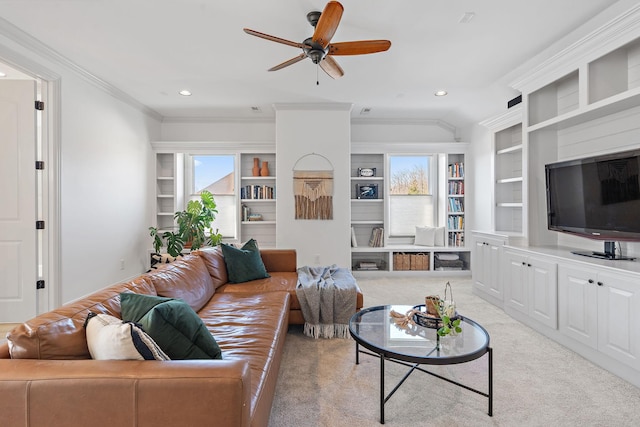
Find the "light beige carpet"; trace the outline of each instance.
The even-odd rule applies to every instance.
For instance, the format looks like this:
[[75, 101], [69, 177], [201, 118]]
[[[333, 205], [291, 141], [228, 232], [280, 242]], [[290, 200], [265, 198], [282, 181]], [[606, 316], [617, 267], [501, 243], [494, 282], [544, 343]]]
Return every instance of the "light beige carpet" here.
[[[595, 365], [511, 318], [502, 311], [472, 294], [470, 278], [450, 278], [459, 312], [482, 324], [489, 331], [494, 352], [494, 417], [487, 416], [487, 398], [420, 372], [414, 372], [385, 406], [385, 425], [407, 427], [430, 426], [640, 426], [640, 389]], [[337, 426], [359, 427], [379, 425], [379, 359], [362, 354], [360, 365], [355, 365], [355, 345], [353, 340], [327, 339], [314, 340], [303, 335], [300, 328], [291, 328], [288, 334], [270, 420], [270, 427]], [[359, 279], [358, 283], [363, 290], [365, 306], [392, 304], [420, 305], [428, 294], [443, 294], [446, 278], [395, 278], [391, 279]], [[440, 372], [480, 390], [487, 390], [487, 361], [486, 356], [466, 364], [438, 368]], [[386, 382], [387, 394], [408, 368], [386, 362]]]

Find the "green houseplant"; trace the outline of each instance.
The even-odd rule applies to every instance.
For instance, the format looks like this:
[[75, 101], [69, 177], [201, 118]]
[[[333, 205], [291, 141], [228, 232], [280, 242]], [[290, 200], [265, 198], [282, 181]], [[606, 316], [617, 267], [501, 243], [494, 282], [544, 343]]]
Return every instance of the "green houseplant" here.
[[208, 190], [203, 190], [200, 194], [200, 200], [190, 200], [185, 210], [176, 212], [174, 216], [178, 227], [176, 231], [166, 231], [162, 233], [155, 227], [149, 227], [150, 235], [152, 237], [154, 249], [156, 253], [160, 253], [162, 247], [166, 244], [168, 254], [174, 257], [180, 255], [185, 247], [189, 247], [194, 250], [204, 246], [214, 246], [220, 243], [222, 239], [222, 235], [217, 231], [213, 231], [211, 224], [215, 219], [217, 213], [216, 204], [213, 196]]

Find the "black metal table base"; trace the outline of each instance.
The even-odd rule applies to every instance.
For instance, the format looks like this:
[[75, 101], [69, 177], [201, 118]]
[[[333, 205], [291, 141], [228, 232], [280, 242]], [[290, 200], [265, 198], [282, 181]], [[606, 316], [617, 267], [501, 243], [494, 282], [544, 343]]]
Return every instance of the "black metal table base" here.
[[[419, 363], [409, 363], [399, 360], [391, 358], [387, 358], [382, 355], [360, 349], [356, 341], [356, 364], [359, 364], [359, 354], [361, 353], [380, 358], [380, 423], [383, 424], [385, 423], [384, 405], [400, 387], [412, 373], [416, 370], [420, 371], [448, 382], [465, 389], [481, 395], [488, 398], [488, 415], [492, 417], [493, 401], [493, 371], [492, 348], [487, 346], [488, 362], [488, 393], [478, 390], [450, 379], [429, 371], [421, 367]], [[410, 369], [390, 392], [385, 397], [385, 360], [405, 366], [410, 367]]]

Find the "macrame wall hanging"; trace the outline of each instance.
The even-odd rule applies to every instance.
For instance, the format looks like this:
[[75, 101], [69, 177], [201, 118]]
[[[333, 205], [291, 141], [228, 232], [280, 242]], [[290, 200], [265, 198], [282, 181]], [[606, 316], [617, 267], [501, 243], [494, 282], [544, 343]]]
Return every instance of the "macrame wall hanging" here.
[[[333, 219], [333, 165], [326, 157], [315, 153], [309, 153], [299, 158], [294, 165], [293, 170], [294, 193], [295, 205], [295, 219], [329, 220]], [[329, 169], [323, 169], [316, 167], [314, 161], [314, 169], [297, 169], [298, 163], [304, 159], [312, 156], [316, 156], [318, 160], [328, 164]]]

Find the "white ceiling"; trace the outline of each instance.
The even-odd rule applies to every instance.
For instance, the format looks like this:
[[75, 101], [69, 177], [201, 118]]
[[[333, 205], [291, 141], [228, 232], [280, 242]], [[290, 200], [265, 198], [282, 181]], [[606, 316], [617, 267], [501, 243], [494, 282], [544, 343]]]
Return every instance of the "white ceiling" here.
[[[313, 103], [344, 102], [353, 104], [352, 116], [359, 117], [363, 107], [371, 108], [370, 118], [401, 118], [442, 120], [456, 126], [464, 126], [507, 108], [505, 102], [518, 94], [507, 88], [509, 73], [617, 1], [610, 0], [342, 0], [344, 12], [333, 42], [367, 39], [389, 39], [393, 43], [389, 51], [370, 55], [335, 57], [345, 71], [345, 77], [334, 81], [320, 70], [318, 86], [316, 82], [317, 67], [308, 59], [276, 72], [266, 72], [269, 68], [299, 54], [299, 49], [250, 36], [241, 31], [245, 27], [297, 42], [311, 36], [314, 29], [305, 21], [308, 11], [323, 9], [327, 0], [237, 0], [233, 1], [193, 0], [0, 0], [0, 16], [91, 73], [129, 94], [135, 99], [166, 117], [273, 117], [273, 103]], [[476, 15], [468, 24], [458, 23], [466, 11]], [[439, 89], [448, 90], [449, 96], [437, 98], [432, 94]], [[194, 96], [184, 97], [177, 94], [180, 89], [190, 89]], [[251, 112], [251, 106], [260, 107], [261, 113]]]

